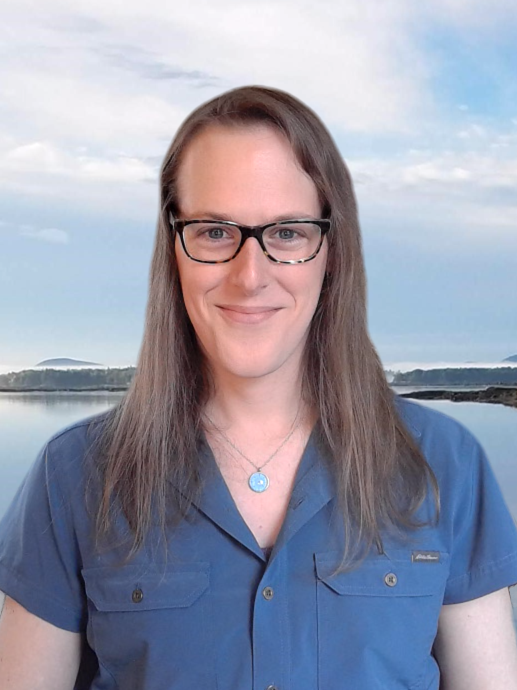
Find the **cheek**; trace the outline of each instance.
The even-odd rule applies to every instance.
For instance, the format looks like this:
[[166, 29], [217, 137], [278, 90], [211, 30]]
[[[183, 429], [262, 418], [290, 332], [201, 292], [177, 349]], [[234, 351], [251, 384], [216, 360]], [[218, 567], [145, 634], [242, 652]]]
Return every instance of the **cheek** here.
[[178, 265], [179, 278], [184, 304], [188, 315], [192, 323], [196, 330], [202, 329], [204, 325], [210, 317], [208, 305], [212, 291], [217, 288], [218, 282], [217, 277], [212, 274], [209, 267], [201, 266], [201, 271], [193, 262], [192, 266]]
[[199, 296], [210, 290], [211, 284], [211, 274], [210, 267], [199, 264], [190, 260], [185, 254], [180, 243], [179, 237], [176, 237], [175, 250], [178, 275], [184, 301], [186, 306], [196, 300]]

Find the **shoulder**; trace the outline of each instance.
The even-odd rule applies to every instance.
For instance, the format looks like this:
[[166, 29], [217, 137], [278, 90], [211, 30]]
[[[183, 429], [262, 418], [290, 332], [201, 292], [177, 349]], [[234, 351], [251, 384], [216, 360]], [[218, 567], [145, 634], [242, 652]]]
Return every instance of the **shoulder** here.
[[84, 478], [86, 466], [95, 458], [96, 445], [100, 438], [106, 422], [109, 416], [110, 410], [81, 419], [58, 430], [45, 443], [38, 456], [38, 460], [43, 462], [47, 477], [56, 477], [70, 486], [81, 484]]
[[451, 472], [463, 474], [472, 471], [472, 465], [485, 457], [484, 451], [479, 441], [467, 427], [447, 414], [399, 396], [395, 396], [395, 402], [397, 410], [406, 427], [416, 441], [428, 462], [437, 475], [450, 476]]
[[447, 414], [408, 399], [395, 395], [395, 405], [399, 415], [412, 435], [418, 443], [440, 447], [452, 447], [459, 444], [479, 444], [477, 440], [470, 430], [461, 423]]
[[111, 410], [107, 411], [81, 419], [66, 426], [55, 432], [48, 440], [46, 445], [53, 454], [62, 454], [68, 450], [88, 447], [98, 440], [101, 434]]
[[436, 438], [452, 437], [453, 438], [471, 435], [471, 432], [462, 424], [448, 415], [435, 409], [426, 406], [422, 404], [395, 394], [394, 398], [397, 411], [414, 437], [421, 438], [432, 436]]

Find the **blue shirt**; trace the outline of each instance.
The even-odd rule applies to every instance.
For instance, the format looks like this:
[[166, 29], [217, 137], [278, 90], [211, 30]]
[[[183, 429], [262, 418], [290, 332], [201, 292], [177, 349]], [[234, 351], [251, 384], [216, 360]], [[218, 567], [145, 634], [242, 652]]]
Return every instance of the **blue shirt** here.
[[[284, 524], [268, 560], [237, 509], [207, 445], [200, 455], [201, 467], [209, 479], [201, 499], [170, 540], [167, 563], [153, 530], [142, 551], [128, 566], [116, 567], [125, 547], [119, 545], [99, 554], [92, 542], [92, 519], [84, 507], [84, 459], [89, 443], [86, 432], [90, 417], [56, 434], [41, 451], [0, 525], [0, 589], [38, 616], [66, 630], [86, 632], [86, 642], [76, 690], [267, 690], [439, 690], [439, 669], [432, 652], [441, 605], [471, 600], [517, 582], [517, 531], [481, 446], [467, 429], [449, 417], [401, 397], [396, 401], [407, 425], [437, 476], [441, 492], [442, 515], [438, 526], [414, 531], [413, 542], [404, 545], [385, 535], [385, 555], [372, 551], [359, 569], [330, 578], [343, 547], [342, 518], [338, 515], [331, 471], [316, 447], [314, 432], [302, 457]], [[431, 494], [417, 514], [423, 520], [433, 515]], [[119, 513], [116, 528], [127, 533], [127, 523]], [[94, 418], [95, 428], [101, 429], [102, 415]]]

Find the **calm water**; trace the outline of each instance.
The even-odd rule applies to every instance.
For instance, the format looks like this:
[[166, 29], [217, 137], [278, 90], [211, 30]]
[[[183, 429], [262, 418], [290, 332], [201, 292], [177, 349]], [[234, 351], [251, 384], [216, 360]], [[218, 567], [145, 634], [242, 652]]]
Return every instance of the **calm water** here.
[[[0, 517], [4, 513], [23, 477], [43, 445], [53, 433], [75, 421], [106, 410], [117, 402], [123, 394], [117, 393], [95, 393], [39, 393], [16, 394], [0, 393]], [[418, 401], [423, 405], [440, 410], [461, 422], [475, 434], [486, 450], [513, 516], [517, 519], [517, 410], [499, 405], [472, 403], [454, 403], [447, 401]], [[513, 589], [514, 607], [517, 606], [517, 586]]]

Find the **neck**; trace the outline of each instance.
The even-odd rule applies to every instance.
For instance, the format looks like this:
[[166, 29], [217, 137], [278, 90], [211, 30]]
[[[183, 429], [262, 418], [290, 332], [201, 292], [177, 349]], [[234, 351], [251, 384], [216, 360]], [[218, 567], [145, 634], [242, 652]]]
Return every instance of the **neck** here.
[[302, 403], [301, 392], [301, 381], [281, 375], [278, 371], [270, 375], [256, 378], [247, 378], [215, 376], [215, 395], [207, 402], [205, 413], [212, 422], [225, 431], [252, 439], [259, 437], [272, 439], [285, 436], [299, 411], [298, 420], [302, 428], [311, 428], [314, 421], [314, 415], [306, 404]]

